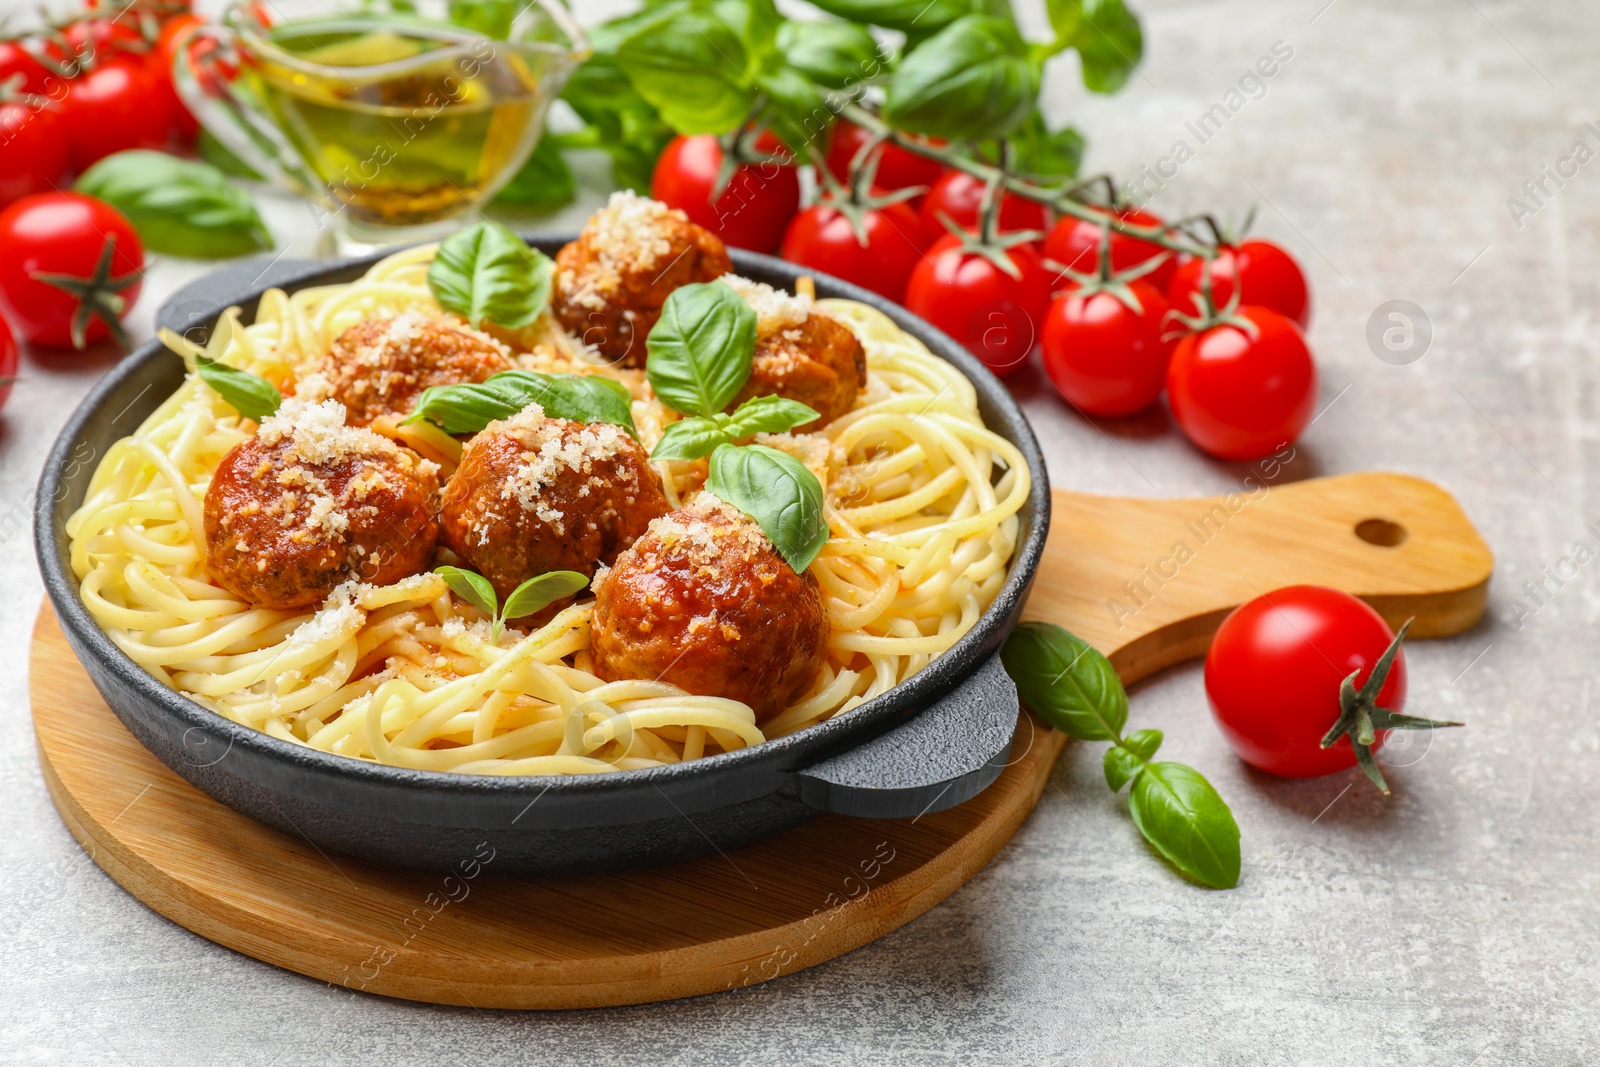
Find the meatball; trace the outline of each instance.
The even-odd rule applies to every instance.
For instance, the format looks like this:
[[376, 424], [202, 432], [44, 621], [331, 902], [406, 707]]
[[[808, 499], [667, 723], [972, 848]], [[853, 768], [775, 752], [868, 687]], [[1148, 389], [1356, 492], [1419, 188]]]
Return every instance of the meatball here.
[[313, 399], [335, 398], [345, 406], [350, 426], [367, 426], [384, 416], [399, 420], [410, 414], [419, 395], [429, 387], [483, 381], [514, 366], [505, 346], [484, 334], [440, 318], [408, 312], [392, 318], [373, 317], [364, 319], [340, 334], [315, 372], [301, 381], [297, 394]]
[[699, 494], [691, 504], [651, 524], [648, 531], [595, 584], [596, 601], [591, 624], [591, 646], [597, 674], [604, 679], [660, 679], [693, 694], [734, 699], [753, 707], [758, 723], [770, 719], [801, 697], [812, 686], [823, 663], [829, 625], [817, 582], [809, 573], [797, 574], [777, 552], [753, 520], [707, 494]]
[[667, 502], [644, 448], [621, 427], [603, 423], [586, 424], [544, 416], [536, 404], [510, 419], [491, 423], [465, 445], [459, 465], [442, 493], [442, 534], [447, 547], [490, 581], [502, 599], [527, 579], [553, 570], [570, 570], [593, 576], [599, 563], [611, 561], [645, 531], [651, 520], [668, 512]]
[[694, 223], [681, 211], [625, 191], [614, 193], [606, 207], [594, 215], [578, 238], [557, 253], [551, 305], [560, 322], [573, 337], [623, 366], [643, 367], [646, 360], [645, 338], [659, 317], [664, 302], [673, 291], [686, 284], [710, 281], [730, 271], [731, 263], [721, 239]]
[[237, 445], [224, 456], [205, 494], [204, 519], [208, 572], [217, 583], [254, 605], [281, 610], [319, 604], [336, 587], [351, 578], [380, 585], [391, 584], [431, 566], [437, 539], [438, 467], [371, 431], [345, 426], [345, 412], [335, 400], [314, 404], [291, 398], [261, 424], [258, 435]]
[[861, 342], [847, 326], [817, 309], [809, 297], [789, 295], [765, 285], [735, 277], [723, 279], [741, 293], [757, 313], [757, 336], [750, 378], [728, 410], [753, 397], [775, 394], [804, 403], [819, 412], [819, 418], [798, 428], [797, 432], [814, 432], [852, 409], [866, 382], [866, 356]]

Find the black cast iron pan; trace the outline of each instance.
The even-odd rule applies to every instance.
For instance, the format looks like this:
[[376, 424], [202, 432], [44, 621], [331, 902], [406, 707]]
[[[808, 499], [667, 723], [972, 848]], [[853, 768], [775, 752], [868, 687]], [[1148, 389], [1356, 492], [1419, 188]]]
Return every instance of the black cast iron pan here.
[[[35, 528], [38, 557], [47, 591], [67, 638], [109, 705], [133, 734], [165, 764], [218, 801], [321, 848], [402, 866], [448, 869], [486, 840], [496, 849], [496, 870], [551, 874], [599, 871], [672, 862], [740, 845], [796, 826], [823, 812], [878, 818], [912, 817], [960, 804], [990, 785], [1006, 762], [1017, 715], [1017, 694], [998, 663], [997, 649], [1016, 623], [1046, 540], [1050, 499], [1044, 463], [1031, 429], [1005, 387], [954, 341], [897, 306], [845, 282], [816, 275], [818, 296], [848, 298], [876, 307], [973, 380], [985, 423], [1020, 448], [1032, 471], [1032, 492], [1021, 513], [1021, 536], [1009, 580], [973, 629], [921, 673], [844, 716], [757, 746], [680, 765], [588, 776], [490, 777], [385, 767], [294, 745], [222, 718], [163, 685], [116, 648], [83, 606], [70, 565], [65, 520], [82, 502], [96, 463], [114, 441], [132, 432], [182, 381], [183, 363], [155, 341], [140, 347], [98, 383], [63, 429], [40, 477]], [[379, 257], [330, 264], [287, 260], [235, 264], [181, 289], [161, 311], [158, 323], [200, 340], [227, 306], [239, 305], [248, 319], [266, 288], [296, 289], [355, 280]], [[805, 271], [779, 259], [732, 250], [735, 272], [786, 290]], [[552, 255], [570, 235], [529, 235], [529, 242]]]

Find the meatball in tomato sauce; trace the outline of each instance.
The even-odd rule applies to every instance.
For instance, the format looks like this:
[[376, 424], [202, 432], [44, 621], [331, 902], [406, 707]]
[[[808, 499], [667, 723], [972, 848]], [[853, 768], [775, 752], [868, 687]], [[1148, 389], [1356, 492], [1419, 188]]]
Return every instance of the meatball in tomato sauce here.
[[409, 415], [422, 392], [428, 387], [481, 382], [514, 366], [506, 346], [480, 332], [441, 318], [413, 312], [391, 317], [369, 317], [342, 332], [316, 370], [301, 381], [297, 394], [312, 399], [335, 399], [344, 405], [351, 426], [368, 426], [384, 417], [399, 422]]
[[208, 571], [215, 582], [254, 605], [280, 610], [320, 604], [340, 583], [353, 579], [385, 586], [426, 569], [432, 564], [437, 538], [438, 467], [369, 430], [345, 425], [345, 410], [334, 400], [314, 404], [291, 398], [261, 424], [258, 435], [235, 446], [222, 460], [205, 494], [204, 519]]
[[562, 325], [574, 338], [623, 366], [642, 367], [646, 360], [645, 338], [659, 317], [665, 300], [673, 291], [689, 283], [708, 282], [730, 271], [731, 263], [721, 239], [694, 223], [681, 211], [623, 190], [613, 194], [607, 206], [593, 216], [578, 238], [557, 252], [551, 305]]
[[818, 585], [812, 575], [796, 573], [776, 551], [754, 520], [704, 492], [689, 505], [651, 523], [647, 532], [594, 583], [596, 599], [591, 626], [591, 646], [597, 675], [608, 680], [658, 679], [697, 695], [733, 699], [751, 706], [759, 723], [772, 718], [806, 693], [823, 663], [829, 625]]
[[465, 445], [460, 463], [442, 493], [442, 534], [446, 545], [470, 567], [488, 579], [502, 599], [525, 580], [550, 571], [569, 570], [593, 576], [599, 563], [608, 563], [644, 532], [651, 520], [669, 511], [661, 486], [644, 448], [621, 427], [604, 423], [584, 423], [545, 417], [535, 404], [510, 419], [492, 422]]
[[760, 283], [732, 276], [724, 279], [750, 304], [757, 314], [757, 334], [750, 378], [728, 410], [755, 396], [778, 395], [807, 404], [819, 413], [819, 418], [799, 428], [797, 432], [814, 432], [851, 410], [866, 381], [866, 354], [861, 342], [847, 326], [818, 309], [809, 297], [788, 294]]

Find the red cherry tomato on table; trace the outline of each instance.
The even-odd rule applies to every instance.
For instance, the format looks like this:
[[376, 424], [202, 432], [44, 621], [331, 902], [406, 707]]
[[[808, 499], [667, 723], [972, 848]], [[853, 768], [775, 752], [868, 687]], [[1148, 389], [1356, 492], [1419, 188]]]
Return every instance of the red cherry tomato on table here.
[[10, 329], [2, 318], [0, 321], [0, 407], [3, 407], [10, 395], [18, 371], [19, 363], [18, 347]]
[[1025, 244], [1010, 248], [1007, 254], [1021, 276], [1015, 278], [985, 256], [965, 250], [961, 236], [950, 234], [935, 243], [914, 268], [906, 290], [905, 306], [964, 345], [992, 371], [1003, 376], [1024, 367], [1049, 307], [1051, 276], [1035, 250]]
[[125, 55], [103, 60], [87, 73], [72, 80], [62, 109], [72, 169], [81, 172], [101, 158], [125, 149], [162, 147], [167, 139], [170, 121], [167, 101], [154, 81], [144, 57]]
[[1045, 368], [1058, 392], [1070, 403], [1090, 416], [1116, 417], [1132, 414], [1147, 408], [1158, 399], [1166, 379], [1171, 344], [1163, 338], [1169, 305], [1155, 288], [1139, 279], [1127, 284], [1139, 307], [1130, 307], [1109, 290], [1068, 291], [1054, 298], [1044, 323], [1041, 344]]
[[1180, 338], [1174, 350], [1166, 378], [1172, 414], [1185, 434], [1202, 450], [1227, 460], [1251, 460], [1271, 453], [1297, 437], [1311, 419], [1316, 395], [1317, 376], [1312, 356], [1297, 325], [1270, 309], [1244, 305], [1234, 313], [1254, 326], [1254, 337], [1238, 325], [1223, 324]]
[[0, 102], [0, 206], [32, 194], [47, 191], [58, 184], [67, 170], [68, 150], [60, 116], [52, 104], [36, 108], [19, 101]]
[[[920, 156], [894, 144], [883, 143], [877, 151], [879, 161], [873, 184], [889, 192], [915, 186], [931, 186], [939, 180], [945, 169], [938, 161]], [[832, 127], [826, 159], [827, 168], [840, 182], [848, 184], [851, 164], [859, 150], [871, 137], [869, 131], [841, 119]], [[935, 140], [929, 143], [940, 144], [944, 142]]]
[[861, 216], [866, 240], [863, 246], [848, 216], [841, 210], [824, 202], [804, 209], [791, 221], [782, 243], [782, 258], [849, 281], [897, 302], [903, 299], [908, 279], [922, 255], [916, 241], [919, 233], [917, 215], [902, 202], [866, 209]]
[[192, 33], [205, 22], [200, 17], [190, 14], [172, 18], [163, 25], [149, 58], [151, 74], [168, 109], [173, 134], [182, 142], [190, 141], [198, 134], [199, 123], [178, 95], [173, 83], [173, 70], [180, 50], [186, 48], [192, 51], [217, 47], [211, 39], [195, 39]]
[[[1223, 246], [1213, 260], [1211, 274], [1213, 301], [1218, 308], [1224, 306], [1232, 296], [1235, 278], [1242, 278], [1241, 303], [1269, 308], [1296, 322], [1303, 329], [1309, 325], [1310, 297], [1304, 273], [1291, 255], [1275, 243], [1259, 239], [1248, 239], [1233, 247]], [[1186, 314], [1194, 314], [1197, 306], [1194, 296], [1201, 292], [1204, 260], [1187, 256], [1178, 266], [1167, 289], [1168, 298], [1173, 307]]]
[[[714, 204], [710, 197], [724, 154], [714, 135], [677, 136], [662, 153], [653, 172], [651, 188], [652, 197], [684, 212], [690, 220], [713, 232], [732, 246], [770, 254], [777, 250], [786, 228], [799, 209], [800, 189], [796, 167], [769, 163], [741, 165]], [[776, 152], [780, 146], [769, 133], [756, 140], [759, 151]]]
[[[38, 345], [62, 347], [96, 343], [113, 332], [107, 321], [116, 322], [137, 301], [144, 258], [142, 245], [130, 220], [106, 203], [78, 193], [56, 192], [24, 197], [0, 212], [0, 309], [23, 340]], [[86, 279], [101, 283], [89, 295], [89, 313], [83, 312], [84, 299], [76, 291]], [[42, 273], [81, 281], [64, 285], [41, 279]], [[75, 319], [82, 337], [74, 338]]]
[[[1099, 223], [1073, 217], [1062, 217], [1045, 238], [1043, 249], [1045, 257], [1078, 273], [1093, 274], [1099, 270], [1099, 250], [1105, 230]], [[1168, 252], [1159, 245], [1113, 231], [1110, 237], [1112, 271], [1122, 272]], [[1131, 225], [1154, 228], [1163, 225], [1163, 220], [1153, 214], [1134, 208], [1125, 208], [1117, 212], [1118, 219]], [[1165, 292], [1176, 268], [1168, 255], [1168, 260], [1140, 279]], [[1106, 208], [1094, 207], [1095, 211], [1109, 215]]]
[[[985, 185], [983, 181], [962, 171], [952, 170], [937, 181], [923, 199], [920, 209], [925, 244], [930, 245], [950, 233], [939, 217], [941, 213], [966, 230], [973, 232], [977, 230]], [[1005, 192], [1001, 197], [996, 229], [1001, 233], [1034, 230], [1044, 231], [1048, 224], [1048, 213], [1042, 204]]]
[[[1333, 773], [1355, 765], [1357, 757], [1347, 734], [1325, 750], [1319, 743], [1340, 717], [1340, 683], [1353, 672], [1360, 671], [1354, 683], [1358, 690], [1395, 636], [1381, 616], [1366, 603], [1340, 591], [1302, 584], [1276, 590], [1236, 608], [1220, 625], [1205, 661], [1205, 683], [1211, 710], [1226, 739], [1241, 759], [1259, 769], [1280, 776], [1302, 778]], [[1407, 684], [1404, 650], [1398, 652], [1377, 696], [1377, 705], [1396, 713], [1403, 709]], [[1381, 748], [1389, 731], [1377, 730], [1372, 749]]]

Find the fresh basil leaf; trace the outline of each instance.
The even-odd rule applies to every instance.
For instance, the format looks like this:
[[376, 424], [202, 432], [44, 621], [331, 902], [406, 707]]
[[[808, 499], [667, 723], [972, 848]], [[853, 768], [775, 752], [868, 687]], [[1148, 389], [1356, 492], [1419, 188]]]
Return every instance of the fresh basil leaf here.
[[618, 186], [648, 192], [656, 159], [677, 132], [660, 117], [656, 108], [642, 97], [618, 68], [614, 54], [601, 49], [604, 27], [594, 30], [596, 53], [575, 71], [564, 90], [562, 98], [594, 133], [596, 144], [611, 157], [613, 179]]
[[1003, 137], [1024, 122], [1034, 109], [1039, 89], [1039, 72], [1015, 26], [1005, 19], [971, 14], [954, 22], [909, 52], [889, 81], [883, 116], [895, 128], [958, 140]]
[[1127, 694], [1113, 667], [1102, 654], [1058, 625], [1036, 622], [1020, 623], [1001, 649], [1002, 663], [1028, 706], [1051, 726], [1081, 740], [1116, 740], [1126, 722], [1128, 710]]
[[574, 177], [554, 140], [547, 137], [542, 139], [520, 171], [498, 193], [493, 202], [499, 205], [508, 205], [540, 211], [552, 211], [574, 200], [576, 188]]
[[1183, 874], [1215, 889], [1236, 887], [1240, 872], [1240, 831], [1230, 809], [1207, 780], [1194, 769], [1178, 763], [1160, 762], [1147, 764], [1135, 780], [1129, 800], [1131, 817], [1145, 838]]
[[636, 437], [637, 431], [631, 417], [631, 394], [623, 383], [602, 375], [547, 374], [519, 369], [496, 374], [484, 382], [431, 387], [423, 391], [406, 422], [428, 420], [450, 434], [478, 433], [492, 421], [509, 418], [536, 402], [548, 417], [587, 423], [604, 422], [621, 426]]
[[731, 414], [727, 426], [730, 437], [736, 439], [760, 433], [782, 433], [818, 419], [820, 414], [804, 403], [776, 395], [765, 395], [751, 398], [743, 403]]
[[550, 260], [498, 223], [484, 221], [471, 226], [443, 240], [427, 273], [427, 283], [440, 305], [465, 317], [475, 328], [487, 321], [512, 330], [531, 324], [545, 308], [550, 294], [552, 267]]
[[[1012, 136], [1011, 143], [1014, 153], [1013, 162], [1018, 172], [1046, 181], [1056, 181], [1077, 176], [1085, 147], [1084, 136], [1073, 127], [1064, 127], [1055, 131], [1049, 131], [1042, 115], [1036, 110]], [[989, 158], [997, 158], [997, 152], [990, 148]]]
[[1084, 83], [1092, 92], [1113, 93], [1124, 85], [1142, 58], [1142, 31], [1138, 21], [1121, 0], [1046, 0], [1047, 15], [1057, 35], [1057, 47], [1070, 45], [1079, 52]]
[[276, 412], [283, 401], [281, 393], [271, 382], [252, 373], [217, 362], [203, 356], [196, 356], [197, 375], [243, 416], [259, 423]]
[[509, 37], [516, 15], [524, 5], [508, 0], [450, 0], [448, 7], [448, 17], [453, 24], [475, 31], [495, 40], [505, 40]]
[[772, 0], [715, 0], [711, 7], [718, 18], [738, 33], [746, 48], [750, 65], [758, 68], [777, 52], [777, 37], [785, 21]]
[[202, 160], [214, 166], [228, 176], [259, 182], [266, 180], [258, 171], [243, 161], [206, 128], [202, 127], [199, 131], [196, 141], [196, 152]]
[[1125, 748], [1141, 759], [1146, 761], [1152, 758], [1161, 745], [1164, 739], [1162, 731], [1150, 728], [1133, 731], [1123, 739], [1121, 747]]
[[500, 617], [504, 619], [515, 619], [534, 614], [551, 604], [581, 591], [589, 586], [591, 580], [582, 573], [564, 570], [548, 572], [524, 581], [507, 598]]
[[1109, 787], [1113, 793], [1117, 792], [1129, 781], [1136, 777], [1146, 763], [1136, 755], [1117, 745], [1113, 745], [1104, 752], [1103, 767], [1105, 778]]
[[975, 4], [970, 0], [813, 0], [814, 6], [828, 13], [851, 22], [864, 23], [910, 33], [937, 30], [974, 10]]
[[797, 70], [785, 66], [756, 75], [755, 82], [769, 100], [759, 121], [778, 136], [785, 146], [797, 155], [805, 150], [806, 145], [818, 140], [834, 117], [824, 104], [819, 92], [809, 79]]
[[757, 322], [755, 312], [739, 294], [724, 282], [686, 284], [671, 293], [664, 303], [660, 317], [646, 339], [647, 357], [646, 374], [657, 396], [682, 414], [709, 417], [723, 410], [746, 384], [752, 367]]
[[720, 445], [729, 443], [730, 436], [722, 425], [712, 419], [696, 417], [688, 417], [668, 425], [650, 455], [651, 461], [683, 461], [699, 459], [709, 455]]
[[823, 512], [823, 490], [816, 476], [795, 458], [783, 452], [760, 445], [738, 446], [723, 444], [712, 453], [706, 490], [754, 519], [787, 563], [798, 573], [804, 573], [828, 540], [829, 532]]
[[850, 22], [830, 20], [786, 22], [779, 32], [777, 46], [788, 65], [818, 85], [834, 89], [852, 87], [873, 78], [883, 70], [886, 61], [876, 41], [864, 26]]
[[450, 589], [489, 619], [497, 619], [497, 598], [492, 585], [487, 578], [475, 572], [447, 565], [435, 568], [435, 572], [443, 577]]
[[273, 241], [248, 193], [210, 163], [182, 159], [157, 151], [131, 150], [108, 155], [85, 171], [72, 187], [79, 192], [110, 203], [130, 219], [145, 246], [152, 251], [199, 259], [230, 258], [273, 247]]
[[724, 133], [741, 123], [749, 107], [749, 88], [745, 79], [746, 49], [735, 31], [710, 13], [690, 10], [672, 19], [654, 22], [624, 40], [616, 51], [616, 63], [640, 95], [657, 109], [667, 123], [683, 134]]

